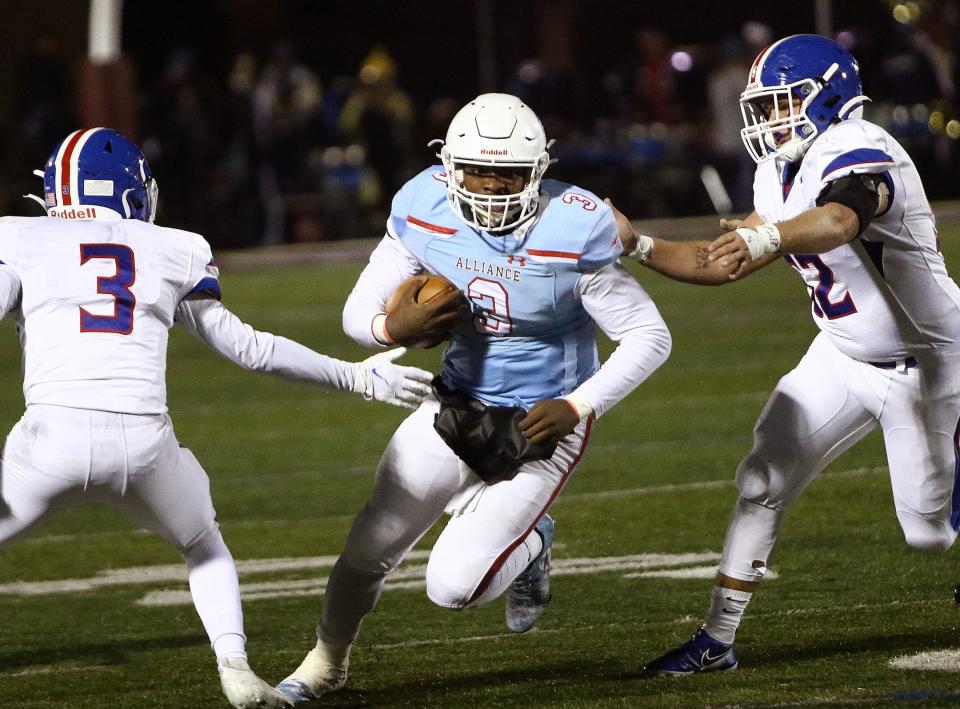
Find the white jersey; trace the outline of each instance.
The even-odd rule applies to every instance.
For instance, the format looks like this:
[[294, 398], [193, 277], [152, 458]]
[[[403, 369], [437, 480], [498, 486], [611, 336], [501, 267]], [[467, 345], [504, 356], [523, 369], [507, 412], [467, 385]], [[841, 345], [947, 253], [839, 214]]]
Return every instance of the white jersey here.
[[166, 412], [165, 370], [168, 332], [179, 303], [189, 295], [219, 296], [218, 276], [208, 243], [199, 235], [133, 220], [103, 221], [73, 221], [47, 217], [33, 218], [0, 218], [0, 255], [4, 314], [13, 310], [24, 355], [24, 394], [27, 405], [44, 404], [138, 414]]
[[861, 119], [850, 119], [831, 127], [812, 143], [792, 181], [786, 165], [773, 159], [759, 164], [754, 181], [755, 209], [766, 223], [786, 221], [816, 206], [816, 200], [829, 182], [853, 173], [870, 173], [882, 176], [890, 192], [889, 205], [883, 213], [875, 216], [859, 238], [828, 252], [815, 255], [786, 255], [785, 259], [802, 277], [810, 290], [812, 314], [817, 325], [844, 354], [861, 361], [891, 361], [949, 345], [960, 340], [960, 290], [947, 273], [931, 210], [914, 164], [902, 147], [880, 127]]

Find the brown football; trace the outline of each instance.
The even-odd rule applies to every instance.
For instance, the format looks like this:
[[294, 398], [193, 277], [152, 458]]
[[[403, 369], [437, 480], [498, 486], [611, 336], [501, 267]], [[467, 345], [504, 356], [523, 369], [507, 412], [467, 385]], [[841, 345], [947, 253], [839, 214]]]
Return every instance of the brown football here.
[[436, 298], [444, 296], [451, 292], [457, 290], [456, 286], [451, 282], [442, 276], [436, 275], [429, 275], [426, 282], [417, 293], [416, 300], [419, 303], [428, 303]]
[[[427, 281], [416, 294], [416, 301], [419, 303], [426, 303], [431, 301], [436, 298], [456, 290], [456, 286], [452, 282], [441, 276], [432, 274], [427, 276]], [[407, 283], [412, 280], [422, 279], [422, 276], [415, 276], [402, 282], [393, 293], [387, 303], [385, 308], [385, 312], [390, 313], [396, 305], [398, 294], [403, 291]]]

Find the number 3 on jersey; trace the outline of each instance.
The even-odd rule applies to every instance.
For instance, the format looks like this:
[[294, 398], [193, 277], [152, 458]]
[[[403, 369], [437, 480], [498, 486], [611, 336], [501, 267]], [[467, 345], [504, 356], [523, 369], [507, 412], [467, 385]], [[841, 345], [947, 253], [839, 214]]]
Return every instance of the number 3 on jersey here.
[[513, 325], [509, 313], [509, 299], [507, 291], [501, 283], [481, 277], [477, 277], [470, 282], [467, 288], [467, 296], [481, 311], [474, 320], [475, 326], [478, 332], [499, 335], [507, 335], [511, 333]]
[[113, 333], [127, 335], [131, 333], [133, 328], [133, 313], [136, 299], [130, 288], [135, 279], [135, 261], [133, 251], [126, 245], [100, 243], [100, 244], [80, 244], [80, 263], [81, 267], [93, 259], [109, 259], [114, 261], [115, 271], [113, 276], [97, 278], [97, 292], [114, 297], [114, 314], [110, 316], [95, 315], [80, 306], [80, 332], [90, 332]]

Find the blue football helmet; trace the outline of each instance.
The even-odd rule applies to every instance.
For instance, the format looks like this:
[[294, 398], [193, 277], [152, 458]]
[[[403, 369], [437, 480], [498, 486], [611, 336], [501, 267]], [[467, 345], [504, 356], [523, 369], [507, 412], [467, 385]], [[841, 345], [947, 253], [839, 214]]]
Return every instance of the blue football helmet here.
[[57, 146], [46, 163], [43, 171], [34, 172], [44, 180], [44, 199], [31, 195], [25, 195], [43, 204], [49, 216], [74, 219], [136, 219], [152, 223], [155, 216], [158, 193], [157, 186], [143, 153], [135, 144], [113, 129], [99, 127], [74, 131]]
[[747, 85], [739, 100], [745, 127], [741, 131], [741, 137], [751, 157], [758, 163], [773, 157], [792, 163], [801, 158], [813, 140], [832, 124], [853, 117], [862, 116], [862, 105], [869, 99], [862, 94], [858, 65], [854, 57], [841, 45], [822, 36], [806, 34], [787, 37], [776, 42], [761, 52], [750, 69]]

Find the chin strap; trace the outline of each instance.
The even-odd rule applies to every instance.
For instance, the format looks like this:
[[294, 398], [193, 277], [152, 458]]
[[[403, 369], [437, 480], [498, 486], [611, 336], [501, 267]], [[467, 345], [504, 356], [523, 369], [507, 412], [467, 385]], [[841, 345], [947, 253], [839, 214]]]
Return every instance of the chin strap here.
[[[37, 202], [43, 209], [46, 215], [47, 209], [47, 204], [43, 199], [36, 195], [28, 193], [21, 196], [24, 198], [29, 199]], [[43, 170], [36, 169], [32, 171], [33, 175], [34, 175], [43, 179], [45, 175]]]
[[27, 193], [21, 196], [24, 198], [32, 200], [36, 202], [43, 208], [46, 214], [47, 207], [45, 201], [37, 195]]

